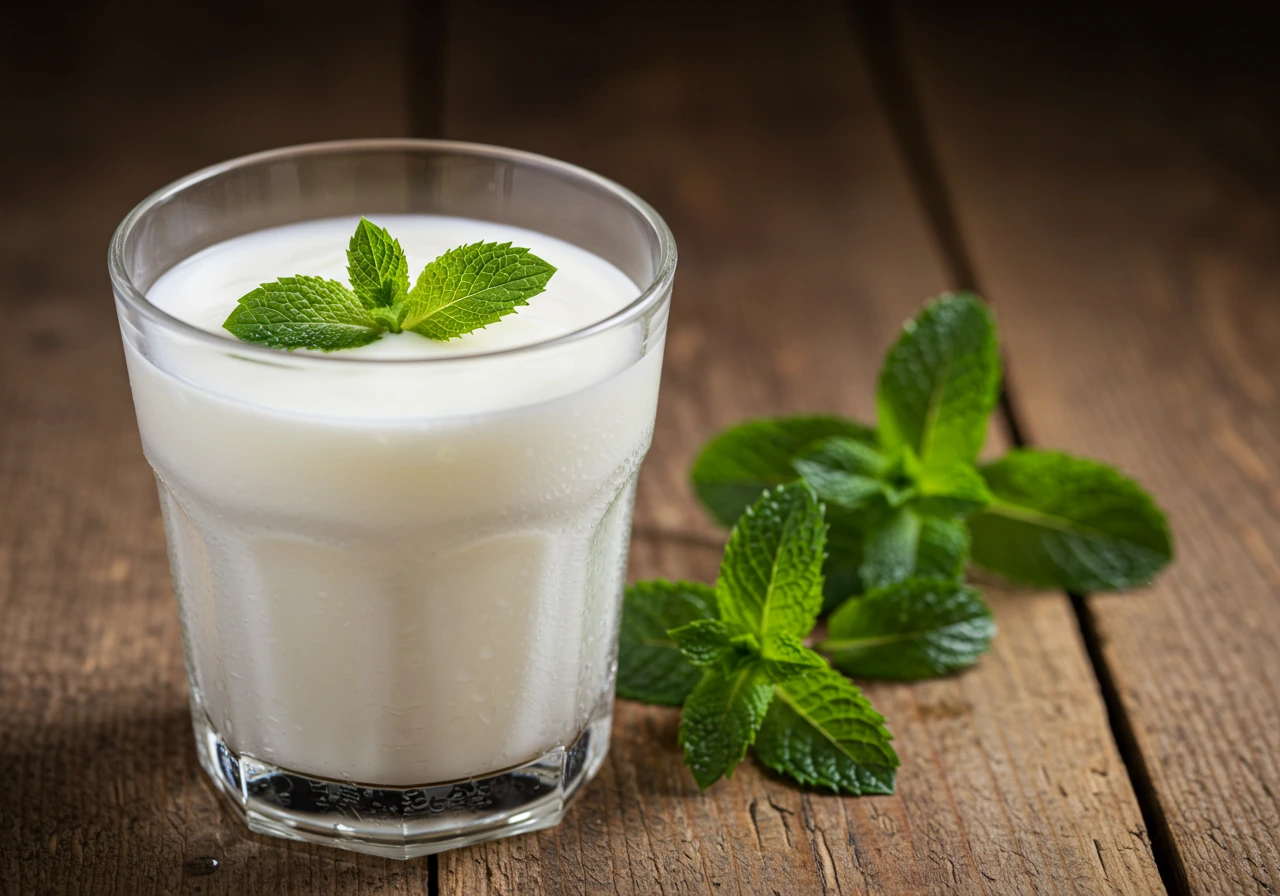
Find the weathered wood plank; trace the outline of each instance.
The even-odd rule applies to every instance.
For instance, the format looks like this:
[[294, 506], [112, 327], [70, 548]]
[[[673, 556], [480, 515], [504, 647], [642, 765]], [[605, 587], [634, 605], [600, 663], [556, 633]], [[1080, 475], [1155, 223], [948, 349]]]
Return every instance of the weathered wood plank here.
[[[150, 3], [79, 9], [62, 20], [46, 9], [30, 11], [30, 29], [7, 33], [3, 105], [14, 139], [4, 141], [5, 213], [0, 218], [0, 454], [0, 763], [5, 787], [0, 809], [0, 894], [249, 894], [426, 893], [429, 873], [426, 863], [397, 863], [248, 835], [220, 806], [195, 763], [179, 632], [153, 479], [141, 453], [105, 267], [107, 238], [131, 205], [174, 176], [237, 154], [312, 139], [404, 132], [405, 116], [397, 46], [343, 26], [341, 10], [309, 1], [227, 16]], [[301, 47], [342, 45], [359, 66], [359, 78]]]
[[[944, 281], [835, 3], [788, 8], [786, 17], [743, 6], [731, 17], [693, 5], [629, 8], [624, 18], [588, 5], [548, 23], [546, 9], [504, 9], [502, 30], [484, 26], [498, 17], [492, 8], [471, 3], [454, 6], [446, 135], [516, 145], [588, 165], [636, 189], [668, 217], [682, 252], [655, 443], [642, 478], [632, 575], [712, 576], [718, 536], [698, 512], [685, 481], [692, 454], [714, 430], [746, 415], [824, 409], [869, 417], [876, 367], [896, 328]], [[856, 800], [802, 792], [748, 764], [702, 797], [679, 762], [675, 712], [619, 702], [611, 758], [564, 824], [550, 831], [446, 854], [440, 857], [441, 893], [720, 892], [1149, 892], [1162, 890], [1135, 800], [1111, 737], [1071, 608], [1063, 595], [991, 591], [1002, 630], [994, 653], [969, 675], [915, 686], [873, 686], [869, 692], [896, 732], [903, 763], [898, 796]]]
[[920, 11], [908, 19], [909, 44], [939, 152], [977, 272], [998, 310], [1010, 356], [1016, 409], [1031, 441], [1106, 458], [1139, 477], [1169, 509], [1180, 558], [1154, 588], [1134, 594], [1088, 598], [1088, 617], [1135, 742], [1135, 759], [1168, 833], [1176, 877], [1194, 892], [1275, 892], [1280, 885], [1280, 469], [1280, 283], [1276, 251], [1280, 244], [1280, 93], [1270, 71], [1271, 44], [1241, 7], [1219, 5], [1179, 20], [1115, 9], [1103, 19], [1037, 9], [1034, 18], [1011, 8], [998, 20]]

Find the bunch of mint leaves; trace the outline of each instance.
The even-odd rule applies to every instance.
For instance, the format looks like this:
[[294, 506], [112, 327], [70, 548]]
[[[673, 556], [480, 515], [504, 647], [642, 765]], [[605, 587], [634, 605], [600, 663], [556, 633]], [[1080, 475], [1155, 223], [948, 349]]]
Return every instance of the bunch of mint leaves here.
[[385, 229], [361, 217], [347, 251], [350, 288], [337, 281], [301, 274], [262, 284], [242, 298], [222, 326], [241, 340], [289, 350], [301, 348], [329, 351], [359, 347], [378, 340], [385, 333], [409, 331], [442, 342], [491, 325], [543, 291], [556, 269], [524, 248], [513, 248], [510, 243], [479, 242], [452, 249], [425, 266], [411, 290], [407, 257], [400, 244]]
[[[1082, 593], [1146, 585], [1173, 555], [1166, 517], [1141, 487], [1107, 465], [1057, 452], [1018, 449], [991, 463], [977, 464], [1002, 381], [993, 315], [976, 294], [948, 292], [907, 324], [885, 360], [878, 382], [876, 428], [835, 416], [799, 416], [753, 420], [724, 431], [707, 444], [692, 469], [697, 495], [717, 521], [732, 528], [715, 587], [692, 582], [642, 581], [626, 589], [621, 630], [617, 690], [620, 697], [683, 707], [679, 739], [696, 782], [704, 789], [733, 770], [753, 744], [757, 760], [800, 783], [852, 794], [893, 793], [898, 761], [882, 718], [847, 676], [912, 682], [965, 669], [989, 649], [997, 627], [988, 604], [962, 577], [971, 562], [1018, 582]], [[812, 650], [806, 644], [821, 612], [828, 612], [825, 638]]]

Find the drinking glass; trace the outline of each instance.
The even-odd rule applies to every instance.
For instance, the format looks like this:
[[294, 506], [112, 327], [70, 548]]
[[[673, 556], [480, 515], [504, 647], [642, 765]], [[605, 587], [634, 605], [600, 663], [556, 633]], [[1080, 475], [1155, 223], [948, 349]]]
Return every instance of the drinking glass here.
[[[651, 439], [676, 253], [670, 230], [652, 208], [625, 188], [579, 167], [511, 149], [442, 141], [380, 140], [305, 145], [239, 158], [187, 176], [149, 196], [126, 217], [111, 240], [109, 264], [144, 451], [156, 474], [182, 628], [199, 763], [232, 808], [254, 831], [404, 859], [554, 825], [607, 755], [619, 621], [637, 471]], [[197, 329], [148, 302], [147, 292], [160, 276], [197, 252], [234, 237], [310, 220], [392, 214], [453, 216], [526, 228], [570, 242], [613, 264], [635, 284], [635, 301], [574, 332], [516, 348], [407, 360], [275, 350]], [[334, 401], [333, 410], [298, 396], [378, 394], [377, 403]], [[480, 396], [476, 402], [423, 403], [423, 396]]]

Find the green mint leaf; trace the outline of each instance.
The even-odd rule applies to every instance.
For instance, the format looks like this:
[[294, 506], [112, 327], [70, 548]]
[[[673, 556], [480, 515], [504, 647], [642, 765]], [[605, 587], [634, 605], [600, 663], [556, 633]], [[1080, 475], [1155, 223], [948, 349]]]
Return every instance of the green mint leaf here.
[[307, 276], [282, 277], [274, 283], [265, 283], [239, 299], [238, 304], [223, 324], [224, 328], [242, 340], [285, 349], [305, 348], [326, 351], [357, 347], [377, 340], [384, 328], [372, 318], [353, 293], [337, 281]]
[[953, 581], [926, 579], [913, 579], [868, 593], [843, 605], [828, 620], [828, 637], [818, 648], [830, 656], [833, 664], [847, 674], [858, 677], [914, 681], [948, 674], [972, 665], [989, 647], [997, 629], [993, 614], [978, 591]]
[[513, 248], [510, 243], [475, 243], [448, 251], [425, 267], [406, 300], [403, 327], [435, 340], [448, 340], [488, 326], [542, 292], [556, 269], [524, 248]]
[[827, 662], [822, 656], [804, 646], [802, 639], [792, 634], [773, 631], [765, 634], [761, 647], [760, 654], [763, 670], [771, 681], [778, 683], [806, 674], [814, 669], [828, 667]]
[[[350, 241], [347, 252], [349, 277], [354, 293], [366, 308], [388, 308], [404, 301], [409, 289], [408, 265], [406, 256], [398, 241], [393, 239], [386, 230], [362, 217]], [[387, 327], [398, 332], [400, 321], [395, 320], [396, 327]]]
[[861, 586], [866, 589], [879, 588], [914, 577], [956, 578], [961, 574], [969, 552], [969, 539], [964, 523], [958, 520], [923, 515], [911, 508], [902, 508], [870, 528], [863, 547], [863, 561], [859, 571]]
[[774, 688], [761, 670], [750, 664], [731, 672], [718, 665], [708, 669], [685, 702], [679, 732], [679, 743], [684, 747], [685, 759], [699, 787], [704, 790], [721, 777], [729, 775], [744, 756], [764, 720]]
[[843, 437], [831, 437], [808, 446], [792, 461], [795, 468], [820, 497], [836, 510], [875, 511], [885, 506], [897, 507], [916, 497], [919, 491], [920, 463], [909, 446], [899, 446], [891, 456], [885, 456], [873, 446]]
[[996, 500], [985, 510], [969, 519], [975, 561], [993, 571], [1029, 584], [1062, 588], [1077, 593], [1124, 589], [1149, 583], [1173, 556], [1172, 540], [1166, 517], [1140, 485], [1105, 464], [1056, 452], [1018, 450], [980, 470]]
[[822, 500], [833, 506], [848, 509], [860, 509], [884, 493], [884, 477], [890, 465], [887, 460], [873, 445], [843, 435], [816, 441], [804, 449], [791, 461], [794, 468]]
[[735, 631], [757, 633], [776, 631], [802, 637], [810, 632], [822, 604], [822, 571], [826, 530], [821, 506], [810, 488], [801, 481], [764, 492], [737, 522], [727, 543], [716, 584], [716, 593], [720, 616]]
[[883, 475], [883, 493], [889, 506], [895, 508], [905, 504], [916, 497], [919, 491], [919, 482], [921, 471], [920, 461], [911, 447], [907, 445], [900, 445], [894, 450]]
[[719, 619], [698, 619], [683, 626], [671, 629], [668, 633], [688, 661], [696, 666], [710, 666], [717, 662], [725, 652], [734, 647], [727, 625]]
[[834, 505], [827, 508], [826, 518], [829, 524], [827, 548], [828, 555], [823, 568], [824, 582], [822, 611], [828, 611], [853, 595], [859, 594], [864, 590], [859, 573], [863, 560], [864, 545], [871, 523], [868, 514], [844, 511]]
[[944, 294], [904, 327], [904, 332], [888, 354], [880, 376], [877, 399], [878, 429], [882, 446], [887, 451], [903, 445], [911, 447], [925, 467], [957, 461], [973, 463], [984, 444], [988, 419], [998, 397], [1000, 366], [994, 323], [984, 302], [972, 293]]
[[839, 417], [821, 415], [771, 418], [751, 420], [722, 431], [705, 445], [690, 472], [696, 492], [715, 520], [724, 526], [732, 526], [763, 490], [796, 481], [800, 475], [791, 463], [801, 451], [816, 441], [832, 436], [842, 436], [871, 445], [875, 444], [875, 434], [869, 427]]
[[690, 663], [667, 631], [701, 619], [715, 619], [718, 614], [714, 589], [704, 584], [682, 581], [651, 580], [639, 582], [626, 588], [621, 619], [616, 692], [620, 697], [664, 705], [680, 705], [702, 677], [702, 670]]
[[918, 483], [919, 497], [915, 505], [923, 512], [939, 515], [969, 515], [989, 505], [993, 498], [984, 478], [972, 464], [965, 462], [952, 462], [920, 470]]
[[912, 576], [929, 578], [955, 580], [961, 578], [970, 555], [969, 531], [961, 520], [923, 515], [915, 563]]
[[922, 518], [909, 509], [901, 509], [874, 526], [868, 531], [863, 551], [863, 562], [859, 572], [864, 588], [874, 588], [908, 578], [914, 572], [922, 525]]
[[729, 672], [734, 672], [747, 667], [759, 667], [761, 657], [761, 642], [754, 633], [744, 632], [730, 638], [728, 651], [722, 655], [723, 666]]
[[882, 716], [876, 712], [857, 686], [836, 671], [828, 667], [774, 686], [773, 698], [755, 744], [756, 758], [771, 768], [807, 786], [821, 787], [854, 795], [893, 793], [898, 759]]

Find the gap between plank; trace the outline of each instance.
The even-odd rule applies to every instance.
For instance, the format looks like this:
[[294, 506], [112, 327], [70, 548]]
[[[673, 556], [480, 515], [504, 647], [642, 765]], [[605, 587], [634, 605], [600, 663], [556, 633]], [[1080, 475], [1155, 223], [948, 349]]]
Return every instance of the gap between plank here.
[[[943, 268], [954, 289], [972, 290], [982, 294], [975, 268], [955, 216], [954, 205], [937, 157], [911, 73], [901, 31], [891, 0], [845, 0], [852, 37], [869, 74], [872, 87], [907, 170], [908, 179], [920, 202], [926, 222], [942, 256]], [[1187, 880], [1178, 857], [1169, 822], [1160, 805], [1148, 766], [1136, 739], [1132, 724], [1124, 711], [1118, 688], [1104, 655], [1101, 636], [1084, 595], [1068, 594], [1083, 642], [1105, 706], [1109, 726], [1133, 789], [1151, 844], [1153, 858], [1168, 893], [1188, 893]], [[1015, 447], [1027, 447], [1029, 441], [1016, 413], [1012, 387], [1006, 363], [999, 404], [999, 414]]]
[[[402, 9], [404, 27], [401, 47], [408, 135], [414, 138], [442, 138], [444, 134], [445, 108], [445, 81], [447, 66], [447, 46], [449, 11], [447, 0], [405, 0]], [[439, 896], [441, 889], [439, 854], [432, 854], [426, 857], [428, 896]]]
[[1071, 593], [1069, 597], [1076, 613], [1083, 642], [1099, 684], [1113, 735], [1135, 791], [1152, 846], [1153, 855], [1166, 890], [1172, 894], [1185, 894], [1191, 892], [1186, 871], [1176, 849], [1168, 819], [1160, 808], [1151, 773], [1136, 738], [1132, 723], [1124, 711], [1119, 692], [1103, 653], [1103, 646], [1094, 615], [1084, 595]]

